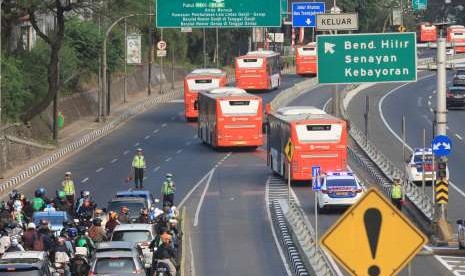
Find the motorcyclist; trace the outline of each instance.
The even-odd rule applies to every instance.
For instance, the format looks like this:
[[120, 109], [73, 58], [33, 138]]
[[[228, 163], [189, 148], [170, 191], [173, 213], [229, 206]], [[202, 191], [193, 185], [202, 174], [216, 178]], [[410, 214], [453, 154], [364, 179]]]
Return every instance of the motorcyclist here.
[[1, 229], [0, 230], [0, 254], [1, 256], [10, 245], [11, 241], [7, 231], [3, 228]]
[[35, 211], [41, 211], [45, 208], [46, 204], [43, 198], [42, 197], [42, 193], [41, 188], [40, 188], [36, 190], [34, 194], [35, 196], [31, 201], [32, 209]]
[[121, 224], [118, 220], [118, 216], [116, 212], [112, 211], [110, 211], [108, 217], [109, 217], [107, 223], [106, 221], [105, 227], [107, 234], [111, 234], [116, 226]]
[[118, 221], [123, 224], [128, 223], [130, 223], [129, 208], [125, 206], [122, 206], [118, 215]]
[[40, 197], [44, 200], [45, 204], [48, 204], [52, 202], [53, 201], [49, 199], [46, 194], [47, 193], [45, 188], [42, 187], [38, 189], [39, 192], [41, 196]]
[[176, 186], [174, 181], [173, 180], [173, 176], [171, 173], [167, 173], [165, 179], [164, 183], [162, 184], [162, 188], [161, 193], [163, 197], [163, 206], [167, 205], [171, 206], [174, 205], [174, 194], [176, 190]]
[[93, 224], [90, 228], [88, 232], [89, 233], [89, 237], [95, 242], [99, 242], [106, 241], [107, 239], [106, 232], [104, 228], [102, 226], [102, 219], [100, 218], [94, 218], [92, 224]]
[[89, 227], [91, 223], [90, 220], [92, 218], [95, 207], [95, 206], [92, 201], [88, 198], [87, 198], [85, 199], [84, 199], [82, 204], [79, 208], [76, 214], [77, 214], [77, 217], [83, 221], [80, 222], [89, 222], [85, 224]]
[[27, 228], [23, 235], [23, 243], [26, 250], [32, 250], [33, 248], [34, 239], [37, 237], [38, 233], [36, 230], [36, 226], [35, 223], [31, 222], [27, 225]]
[[90, 197], [90, 191], [84, 190], [82, 192], [81, 190], [81, 195], [79, 199], [76, 201], [76, 205], [75, 208], [76, 214], [79, 214], [81, 212], [81, 208], [87, 200], [87, 202], [92, 206], [94, 205]]
[[72, 210], [72, 206], [66, 198], [66, 195], [64, 191], [62, 190], [57, 190], [56, 193], [56, 197], [53, 202], [57, 210], [64, 211], [70, 214]]
[[71, 260], [70, 268], [71, 272], [71, 275], [76, 276], [87, 276], [90, 270], [90, 267], [89, 262], [86, 256], [81, 251], [81, 250], [76, 249], [76, 251], [75, 255]]
[[87, 251], [90, 256], [91, 254], [95, 248], [95, 246], [92, 240], [87, 234], [86, 228], [81, 226], [82, 227], [78, 227], [78, 235], [75, 241], [75, 246], [78, 247], [83, 247], [87, 248]]
[[[153, 256], [154, 259], [158, 260], [158, 262], [164, 263], [168, 265], [170, 271], [169, 271], [171, 276], [175, 276], [176, 274], [176, 265], [174, 262], [175, 257], [176, 259], [176, 255], [172, 245], [171, 244], [171, 237], [170, 235], [165, 233], [161, 237], [162, 242], [161, 244], [154, 253]], [[156, 262], [151, 262], [154, 263]]]
[[14, 189], [9, 193], [9, 200], [7, 202], [7, 206], [10, 211], [14, 210], [13, 209], [13, 207], [14, 201], [18, 199], [19, 195], [19, 194], [18, 190]]
[[18, 238], [19, 237], [13, 236], [12, 236], [10, 240], [10, 246], [4, 251], [7, 252], [12, 252], [25, 251], [24, 247], [19, 243]]
[[140, 214], [137, 220], [137, 223], [142, 223], [147, 224], [151, 223], [151, 221], [149, 217], [149, 213], [147, 208], [142, 208], [140, 212]]
[[12, 220], [10, 212], [7, 208], [4, 201], [1, 201], [0, 204], [0, 229], [4, 229], [7, 224]]

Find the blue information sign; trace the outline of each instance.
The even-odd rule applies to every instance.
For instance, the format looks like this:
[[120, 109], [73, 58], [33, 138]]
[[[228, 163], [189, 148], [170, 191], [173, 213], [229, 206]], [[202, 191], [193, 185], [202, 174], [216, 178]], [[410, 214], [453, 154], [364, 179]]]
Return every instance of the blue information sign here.
[[315, 191], [319, 191], [321, 188], [319, 181], [320, 169], [320, 167], [318, 166], [312, 166], [312, 189]]
[[452, 147], [452, 143], [448, 136], [442, 135], [438, 135], [433, 139], [432, 144], [432, 150], [435, 155], [439, 157], [443, 156], [447, 156], [451, 151]]
[[427, 0], [412, 0], [412, 9], [415, 10], [423, 10], [427, 9]]
[[316, 27], [316, 18], [315, 14], [325, 13], [325, 2], [292, 2], [292, 27]]

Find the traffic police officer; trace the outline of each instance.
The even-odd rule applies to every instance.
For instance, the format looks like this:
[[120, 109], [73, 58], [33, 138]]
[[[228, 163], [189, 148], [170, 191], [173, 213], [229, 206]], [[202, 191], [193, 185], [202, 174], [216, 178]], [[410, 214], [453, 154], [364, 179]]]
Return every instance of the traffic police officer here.
[[71, 175], [72, 173], [68, 171], [68, 172], [65, 173], [65, 177], [63, 181], [62, 182], [63, 191], [65, 194], [66, 198], [72, 206], [74, 206], [75, 194], [75, 188], [73, 180], [71, 179]]
[[397, 207], [400, 212], [402, 207], [402, 203], [403, 193], [401, 184], [399, 178], [395, 178], [393, 184], [391, 188], [390, 194], [391, 198], [391, 202]]
[[173, 175], [171, 173], [167, 173], [166, 175], [166, 179], [163, 184], [162, 186], [162, 190], [161, 192], [163, 196], [163, 206], [168, 206], [166, 205], [173, 206], [174, 202], [174, 195], [176, 188], [175, 189], [175, 184], [172, 178], [173, 178]]
[[141, 188], [142, 190], [143, 186], [144, 172], [146, 165], [145, 159], [142, 153], [142, 149], [138, 147], [137, 152], [137, 153], [134, 157], [132, 163], [132, 167], [134, 171], [134, 179], [135, 187], [136, 189]]

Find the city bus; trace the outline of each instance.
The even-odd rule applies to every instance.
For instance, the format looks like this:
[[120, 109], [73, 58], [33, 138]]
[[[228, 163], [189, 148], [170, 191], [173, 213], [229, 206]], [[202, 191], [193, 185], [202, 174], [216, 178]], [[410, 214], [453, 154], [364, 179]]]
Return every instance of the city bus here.
[[418, 42], [422, 43], [431, 42], [436, 42], [437, 40], [437, 30], [436, 26], [429, 23], [428, 22], [424, 22], [419, 25], [418, 30], [418, 34], [417, 36]]
[[317, 54], [316, 43], [313, 42], [306, 45], [298, 46], [295, 51], [296, 55], [296, 73], [299, 75], [317, 75]]
[[184, 82], [184, 94], [185, 116], [188, 121], [192, 120], [197, 119], [198, 115], [198, 109], [197, 104], [199, 91], [208, 90], [225, 86], [227, 85], [227, 76], [225, 72], [221, 69], [209, 68], [204, 69], [195, 69], [185, 77]]
[[[462, 25], [452, 25], [447, 28], [447, 42], [456, 42], [465, 43], [465, 27]], [[465, 46], [455, 46], [454, 48], [454, 52], [457, 53], [465, 53]]]
[[286, 146], [290, 141], [293, 146], [293, 152], [290, 164], [290, 176], [291, 180], [311, 180], [312, 174], [312, 166], [319, 166], [321, 171], [324, 172], [347, 169], [347, 147], [348, 133], [346, 121], [332, 116], [328, 114], [324, 111], [315, 107], [305, 106], [296, 106], [292, 107], [284, 107], [270, 113], [268, 117], [269, 129], [267, 139], [267, 163], [270, 167], [272, 171], [282, 176], [283, 178], [288, 179], [289, 175], [288, 169], [289, 163], [285, 149]]
[[248, 93], [242, 89], [234, 87], [224, 87], [207, 91], [203, 91], [199, 93], [198, 136], [203, 142], [215, 148], [224, 147], [257, 147], [263, 145], [262, 122], [263, 124], [262, 103], [262, 98]]
[[264, 50], [260, 50], [256, 51], [250, 52], [243, 56], [237, 57], [235, 60], [235, 65], [236, 87], [246, 90], [269, 90], [277, 88], [280, 86], [282, 64], [280, 54], [272, 51]]

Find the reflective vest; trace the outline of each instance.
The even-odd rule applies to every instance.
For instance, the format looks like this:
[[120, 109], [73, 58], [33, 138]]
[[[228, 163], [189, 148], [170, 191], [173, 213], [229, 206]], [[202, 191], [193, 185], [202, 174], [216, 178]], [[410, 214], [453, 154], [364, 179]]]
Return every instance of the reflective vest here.
[[146, 166], [144, 156], [140, 155], [142, 156], [136, 155], [133, 160], [132, 165], [135, 168], [145, 168]]
[[66, 180], [62, 182], [63, 190], [66, 196], [75, 194], [75, 190], [74, 183], [72, 180]]
[[402, 198], [402, 189], [400, 185], [393, 185], [392, 189], [391, 190], [391, 198], [395, 199], [399, 199]]
[[162, 190], [162, 194], [167, 195], [174, 194], [175, 190], [174, 184], [173, 181], [166, 181], [163, 183]]

